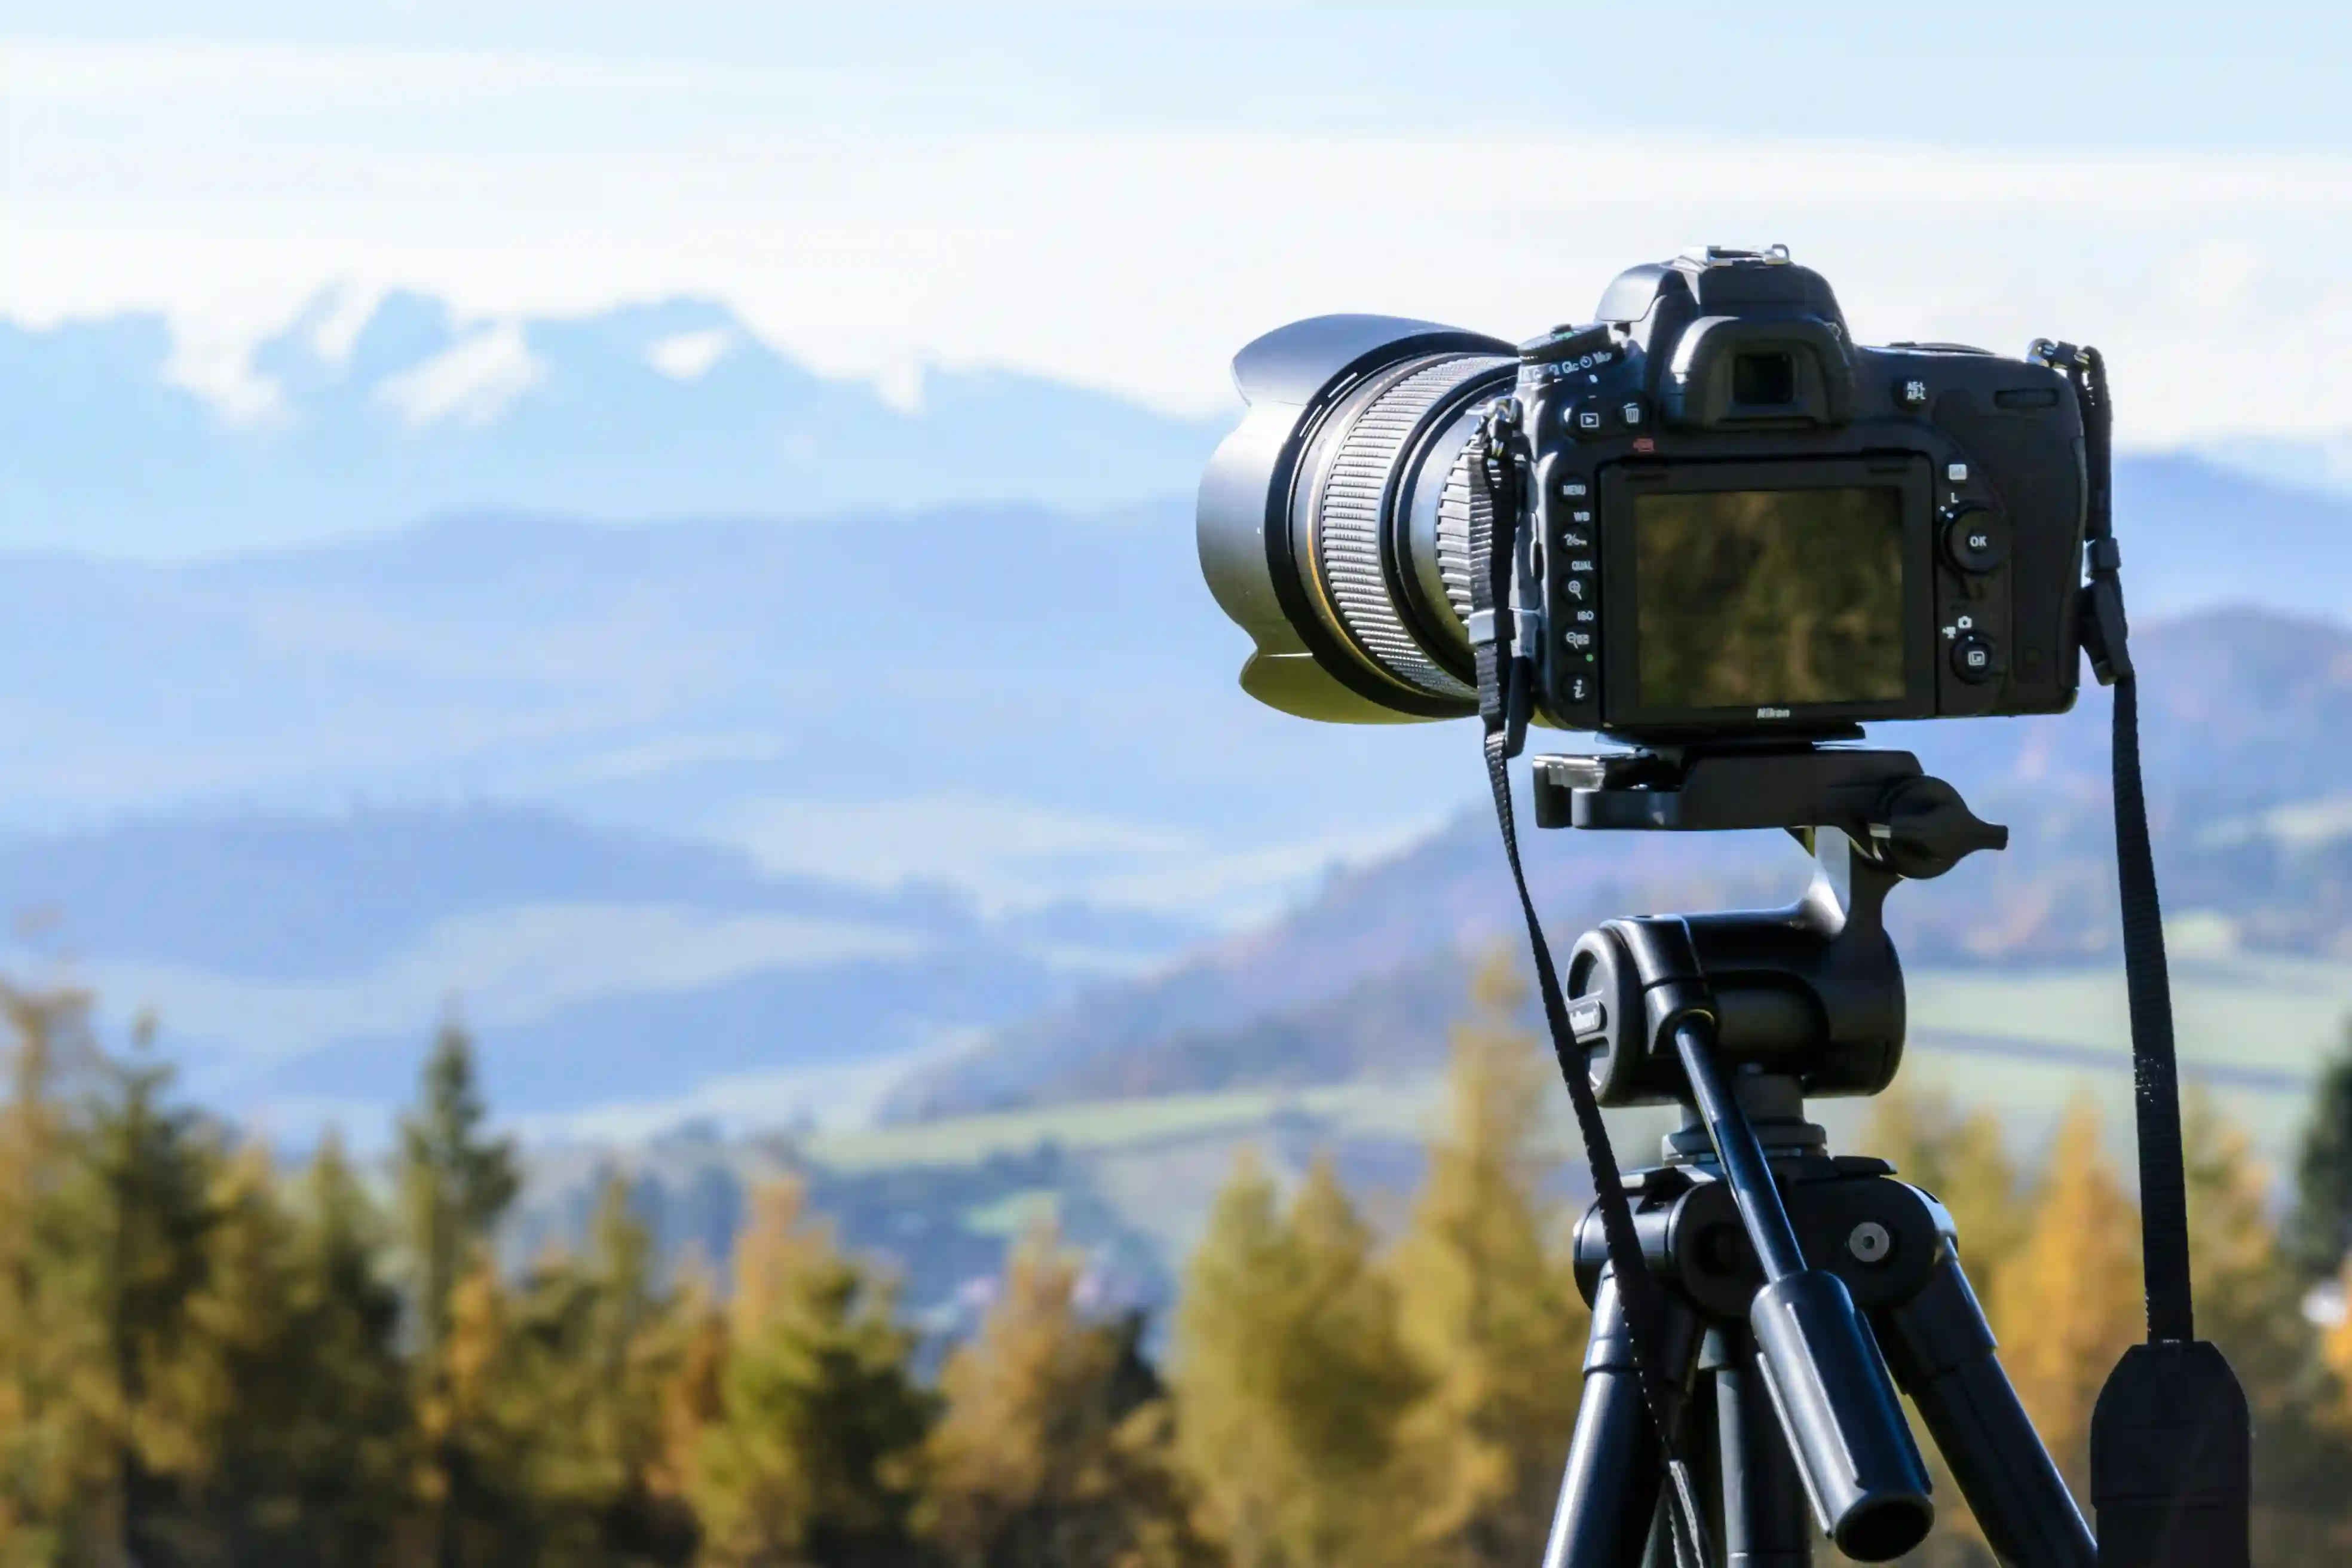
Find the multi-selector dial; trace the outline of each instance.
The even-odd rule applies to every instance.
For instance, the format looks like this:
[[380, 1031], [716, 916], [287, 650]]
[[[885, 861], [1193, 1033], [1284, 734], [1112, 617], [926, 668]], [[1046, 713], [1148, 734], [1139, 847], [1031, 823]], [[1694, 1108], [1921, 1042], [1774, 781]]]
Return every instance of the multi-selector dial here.
[[2002, 565], [2009, 555], [2010, 537], [2007, 523], [1990, 508], [1975, 503], [1964, 503], [1945, 509], [1942, 539], [1944, 555], [1955, 569], [1971, 576], [1988, 574]]

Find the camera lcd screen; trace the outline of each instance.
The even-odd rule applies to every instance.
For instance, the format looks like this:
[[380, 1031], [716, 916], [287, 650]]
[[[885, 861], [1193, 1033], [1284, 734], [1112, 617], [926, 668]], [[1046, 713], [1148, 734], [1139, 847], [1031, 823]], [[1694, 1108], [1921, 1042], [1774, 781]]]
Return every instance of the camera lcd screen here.
[[1905, 697], [1902, 493], [1890, 486], [1855, 486], [1806, 489], [1651, 493], [1634, 499], [1639, 689], [1642, 706], [1653, 712], [1891, 701]]

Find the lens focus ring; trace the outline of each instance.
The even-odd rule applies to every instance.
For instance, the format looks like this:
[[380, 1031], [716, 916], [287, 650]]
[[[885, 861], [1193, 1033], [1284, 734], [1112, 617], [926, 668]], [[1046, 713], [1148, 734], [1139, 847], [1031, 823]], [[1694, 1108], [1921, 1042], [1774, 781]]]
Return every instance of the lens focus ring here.
[[1394, 482], [1407, 446], [1434, 407], [1462, 388], [1467, 377], [1495, 363], [1480, 355], [1449, 355], [1428, 362], [1374, 395], [1344, 431], [1324, 479], [1315, 513], [1314, 542], [1317, 566], [1333, 608], [1349, 634], [1390, 676], [1424, 694], [1452, 699], [1475, 698], [1475, 690], [1433, 659], [1403, 623], [1391, 585], [1383, 543]]
[[1435, 537], [1437, 557], [1447, 599], [1457, 618], [1466, 625], [1473, 611], [1473, 563], [1492, 534], [1492, 502], [1475, 468], [1480, 458], [1475, 444], [1464, 447], [1448, 473], [1439, 504]]

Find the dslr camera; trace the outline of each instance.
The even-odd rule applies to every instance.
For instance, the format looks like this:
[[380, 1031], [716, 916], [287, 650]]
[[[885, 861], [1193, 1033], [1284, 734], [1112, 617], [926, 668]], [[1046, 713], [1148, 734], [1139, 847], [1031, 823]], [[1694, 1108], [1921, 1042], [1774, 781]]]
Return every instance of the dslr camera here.
[[1217, 450], [1199, 492], [1199, 555], [1215, 597], [1257, 645], [1241, 674], [1244, 689], [1280, 710], [1339, 722], [1435, 720], [1476, 710], [1472, 540], [1493, 525], [1482, 436], [1504, 412], [1523, 482], [1509, 605], [1515, 649], [1536, 663], [1535, 721], [1664, 746], [1706, 738], [1847, 735], [1863, 721], [2061, 712], [2075, 697], [2088, 477], [2082, 410], [2060, 370], [1953, 343], [1855, 344], [1828, 281], [1776, 247], [1760, 252], [1711, 247], [1621, 273], [1589, 324], [1559, 328], [1519, 345], [1425, 321], [1360, 315], [1314, 317], [1261, 336], [1234, 361], [1247, 416]]

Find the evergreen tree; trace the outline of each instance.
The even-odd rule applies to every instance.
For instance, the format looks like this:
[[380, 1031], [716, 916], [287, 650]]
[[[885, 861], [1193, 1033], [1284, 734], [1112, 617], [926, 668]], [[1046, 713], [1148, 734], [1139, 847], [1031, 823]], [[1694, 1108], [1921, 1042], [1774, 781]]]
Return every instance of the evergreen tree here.
[[314, 1154], [295, 1192], [289, 1266], [292, 1307], [289, 1352], [301, 1370], [285, 1439], [288, 1482], [299, 1502], [299, 1535], [318, 1568], [351, 1568], [383, 1562], [408, 1510], [404, 1483], [415, 1437], [405, 1365], [400, 1354], [401, 1301], [385, 1271], [386, 1223], [334, 1136], [327, 1137]]
[[2183, 1109], [2194, 1293], [2199, 1334], [2221, 1347], [2247, 1392], [2258, 1440], [2254, 1454], [2256, 1561], [2305, 1563], [2341, 1559], [2352, 1537], [2343, 1521], [2342, 1481], [2352, 1469], [2352, 1448], [2335, 1417], [2342, 1398], [2321, 1357], [2316, 1332], [2301, 1308], [2306, 1282], [2272, 1223], [2268, 1179], [2243, 1131], [2225, 1122], [2208, 1095], [2190, 1094]]
[[1349, 1204], [1328, 1161], [1316, 1162], [1286, 1215], [1277, 1213], [1273, 1184], [1246, 1159], [1219, 1199], [1206, 1236], [1192, 1259], [1179, 1320], [1173, 1376], [1179, 1458], [1199, 1495], [1205, 1531], [1238, 1568], [1307, 1568], [1326, 1563], [1376, 1564], [1407, 1559], [1415, 1549], [1398, 1451], [1398, 1426], [1424, 1387], [1401, 1339], [1394, 1289], [1372, 1261], [1370, 1235]]
[[1403, 1339], [1429, 1383], [1403, 1428], [1426, 1563], [1520, 1564], [1540, 1559], [1576, 1408], [1588, 1316], [1563, 1248], [1563, 1214], [1540, 1188], [1550, 1162], [1539, 1149], [1548, 1059], [1518, 1020], [1526, 994], [1507, 960], [1482, 965], [1474, 981], [1472, 1015], [1454, 1029], [1447, 1129], [1430, 1144], [1427, 1177], [1393, 1262]]
[[802, 1188], [786, 1183], [760, 1194], [737, 1247], [729, 1354], [721, 1377], [719, 1416], [697, 1443], [692, 1493], [703, 1531], [705, 1561], [721, 1568], [807, 1562], [884, 1564], [909, 1558], [913, 1460], [929, 1422], [929, 1402], [911, 1373], [914, 1338], [894, 1321], [892, 1293], [875, 1275], [837, 1250], [827, 1230], [805, 1218]]
[[188, 1301], [189, 1344], [172, 1387], [197, 1443], [184, 1519], [167, 1561], [317, 1564], [323, 1568], [384, 1562], [404, 1512], [406, 1393], [395, 1345], [397, 1301], [380, 1274], [369, 1233], [375, 1216], [332, 1140], [323, 1145], [290, 1204], [263, 1151], [247, 1147], [226, 1164], [216, 1182], [205, 1283]]
[[89, 998], [79, 992], [23, 987], [0, 980], [0, 1020], [7, 1034], [7, 1101], [0, 1110], [0, 1563], [29, 1564], [105, 1560], [94, 1537], [105, 1521], [92, 1501], [104, 1494], [115, 1452], [89, 1392], [104, 1352], [103, 1327], [90, 1311], [88, 1237], [80, 1232], [74, 1188], [88, 1152], [86, 1131], [73, 1111], [100, 1057], [88, 1027]]
[[508, 1553], [549, 1565], [683, 1563], [695, 1544], [689, 1518], [655, 1490], [663, 1437], [662, 1397], [673, 1340], [665, 1331], [667, 1307], [653, 1279], [650, 1237], [630, 1210], [626, 1186], [615, 1176], [600, 1183], [585, 1256], [551, 1255], [536, 1267], [512, 1304], [487, 1405], [500, 1490], [516, 1500], [509, 1518], [517, 1532]]
[[2000, 1270], [1990, 1308], [2003, 1361], [2021, 1400], [2080, 1500], [2087, 1504], [2087, 1444], [2090, 1417], [2097, 1394], [2123, 1350], [2145, 1336], [2137, 1209], [2123, 1188], [2103, 1145], [2096, 1113], [2080, 1101], [2061, 1121], [2037, 1193], [2027, 1237], [2013, 1260]]
[[214, 1192], [222, 1155], [193, 1111], [169, 1103], [170, 1070], [144, 1058], [125, 1061], [102, 1063], [101, 1089], [90, 1110], [86, 1158], [68, 1189], [67, 1221], [81, 1237], [79, 1268], [65, 1268], [102, 1338], [102, 1351], [87, 1371], [86, 1394], [107, 1444], [95, 1552], [108, 1563], [167, 1559], [191, 1526], [182, 1514], [189, 1484], [204, 1461], [202, 1422], [176, 1386], [194, 1342], [189, 1302], [210, 1283], [210, 1247], [220, 1215]]
[[1161, 1547], [1173, 1543], [1185, 1521], [1149, 1468], [1154, 1460], [1150, 1416], [1127, 1433], [1121, 1428], [1152, 1394], [1150, 1378], [1136, 1376], [1135, 1326], [1088, 1322], [1076, 1310], [1077, 1260], [1060, 1252], [1056, 1233], [1048, 1227], [1030, 1232], [1012, 1252], [997, 1299], [976, 1338], [950, 1353], [941, 1378], [945, 1412], [925, 1444], [919, 1528], [958, 1564], [971, 1568], [1040, 1568], [1111, 1563], [1142, 1550], [1146, 1536]]
[[2352, 1252], [2352, 1021], [2348, 1021], [2337, 1047], [2326, 1062], [2312, 1092], [2296, 1164], [2296, 1205], [2292, 1230], [2294, 1254], [2310, 1275], [2319, 1279], [2337, 1273]]
[[718, 1287], [698, 1258], [681, 1269], [673, 1306], [663, 1329], [670, 1345], [659, 1406], [661, 1438], [650, 1486], [665, 1507], [677, 1507], [692, 1518], [695, 1498], [701, 1489], [700, 1452], [705, 1434], [719, 1424], [725, 1413], [725, 1372], [731, 1348], [728, 1315], [719, 1303]]
[[[427, 1559], [436, 1568], [456, 1568], [460, 1515], [490, 1503], [472, 1483], [482, 1465], [470, 1454], [469, 1416], [479, 1404], [459, 1389], [461, 1351], [476, 1360], [470, 1370], [488, 1378], [504, 1310], [488, 1255], [494, 1231], [517, 1194], [520, 1182], [512, 1143], [486, 1135], [487, 1111], [477, 1087], [470, 1039], [453, 1022], [442, 1027], [425, 1064], [420, 1103], [401, 1123], [398, 1156], [399, 1215], [409, 1269]], [[460, 1347], [460, 1295], [468, 1295], [470, 1339]]]

